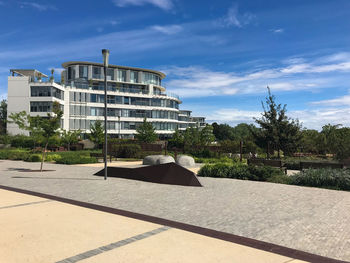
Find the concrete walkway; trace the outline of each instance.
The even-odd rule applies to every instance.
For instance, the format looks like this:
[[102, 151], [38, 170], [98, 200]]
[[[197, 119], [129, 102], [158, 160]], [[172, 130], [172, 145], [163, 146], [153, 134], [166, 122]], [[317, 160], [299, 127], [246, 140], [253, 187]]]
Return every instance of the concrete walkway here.
[[267, 242], [331, 258], [350, 261], [350, 192], [338, 191], [304, 187], [229, 179], [199, 178], [204, 187], [188, 187], [148, 183], [117, 178], [110, 178], [106, 181], [93, 175], [100, 167], [85, 167], [50, 164], [45, 164], [44, 168], [52, 171], [43, 173], [33, 172], [26, 172], [22, 169], [38, 169], [41, 164], [16, 161], [0, 161], [0, 185], [4, 185], [53, 195], [157, 217]]
[[52, 200], [0, 189], [0, 261], [8, 263], [17, 262], [26, 262], [30, 263], [51, 262], [69, 263], [76, 262], [163, 262], [252, 262], [287, 263], [306, 262], [229, 242], [161, 225], [85, 208]]

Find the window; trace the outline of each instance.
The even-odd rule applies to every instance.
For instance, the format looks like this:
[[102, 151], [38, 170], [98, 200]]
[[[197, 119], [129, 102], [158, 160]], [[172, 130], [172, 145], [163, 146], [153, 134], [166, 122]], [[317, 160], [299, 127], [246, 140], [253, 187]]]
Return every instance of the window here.
[[75, 79], [75, 67], [73, 66], [69, 67], [68, 68], [68, 80], [72, 80]]
[[126, 82], [126, 70], [124, 70], [118, 69], [117, 81], [124, 82]]
[[148, 84], [152, 84], [160, 86], [161, 85], [161, 81], [159, 76], [158, 75], [146, 72], [144, 72], [143, 75], [143, 83]]
[[79, 66], [79, 78], [87, 79], [88, 77], [88, 66]]
[[124, 104], [125, 104], [129, 105], [130, 103], [129, 97], [124, 97]]
[[135, 83], [139, 82], [138, 81], [138, 72], [136, 71], [131, 71], [130, 74], [130, 82]]
[[51, 112], [52, 106], [52, 102], [30, 102], [30, 111], [33, 112]]
[[90, 94], [90, 102], [97, 102], [97, 94]]
[[101, 69], [102, 71], [101, 67], [93, 67], [93, 74], [92, 78], [96, 79], [100, 79], [102, 78]]
[[107, 80], [114, 80], [114, 69], [111, 68], [107, 68]]

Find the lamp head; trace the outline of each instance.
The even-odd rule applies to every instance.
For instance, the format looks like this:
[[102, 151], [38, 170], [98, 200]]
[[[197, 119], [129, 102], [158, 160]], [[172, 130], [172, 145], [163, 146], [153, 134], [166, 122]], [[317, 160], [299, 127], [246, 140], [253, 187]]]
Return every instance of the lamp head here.
[[104, 64], [105, 67], [108, 67], [109, 63], [109, 50], [107, 49], [103, 49], [102, 52]]

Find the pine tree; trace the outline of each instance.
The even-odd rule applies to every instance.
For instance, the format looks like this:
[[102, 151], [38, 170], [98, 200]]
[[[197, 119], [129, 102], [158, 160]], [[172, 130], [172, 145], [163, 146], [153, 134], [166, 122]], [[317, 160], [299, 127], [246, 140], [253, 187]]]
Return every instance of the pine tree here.
[[151, 123], [147, 122], [147, 120], [145, 117], [144, 120], [142, 124], [136, 129], [136, 133], [137, 132], [135, 136], [136, 139], [142, 142], [149, 143], [155, 142], [158, 138], [158, 136], [155, 132], [155, 129]]
[[267, 147], [267, 148], [271, 147], [278, 151], [278, 157], [280, 157], [280, 150], [282, 150], [285, 154], [289, 154], [295, 151], [301, 139], [301, 131], [300, 133], [301, 126], [297, 120], [290, 119], [286, 115], [286, 103], [282, 108], [281, 104], [276, 104], [275, 100], [275, 96], [272, 95], [269, 87], [267, 87], [268, 91], [268, 95], [266, 98], [266, 106], [262, 101], [262, 106], [264, 111], [260, 119], [254, 118], [255, 122], [260, 125], [260, 131], [252, 131], [258, 145]]

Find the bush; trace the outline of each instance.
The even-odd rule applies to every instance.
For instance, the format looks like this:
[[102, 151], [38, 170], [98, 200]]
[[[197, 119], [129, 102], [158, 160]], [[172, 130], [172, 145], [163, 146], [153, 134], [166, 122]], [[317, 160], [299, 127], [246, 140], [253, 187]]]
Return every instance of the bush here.
[[36, 144], [38, 147], [38, 143], [36, 143], [33, 137], [22, 135], [16, 135], [11, 138], [11, 145], [12, 147], [21, 148], [33, 148]]
[[48, 154], [46, 157], [45, 161], [50, 162], [57, 162], [57, 160], [61, 159], [61, 155], [57, 154]]
[[331, 169], [308, 169], [297, 174], [290, 176], [290, 184], [297, 185], [324, 188], [340, 190], [345, 190], [350, 191], [350, 170], [338, 169]]
[[136, 158], [138, 157], [140, 152], [141, 152], [141, 148], [139, 145], [135, 144], [116, 144], [112, 145], [112, 153], [115, 157], [120, 158]]
[[96, 163], [97, 161], [98, 160], [94, 157], [91, 157], [88, 155], [79, 154], [79, 152], [68, 152], [66, 153], [61, 155], [61, 158], [56, 159], [56, 163], [61, 164], [79, 164]]
[[0, 144], [10, 144], [11, 142], [11, 137], [7, 135], [0, 135]]
[[28, 158], [29, 154], [28, 151], [20, 149], [2, 149], [4, 150], [0, 150], [0, 159], [7, 160], [5, 159], [12, 160], [23, 160], [27, 158]]
[[31, 162], [41, 162], [42, 158], [43, 157], [39, 154], [30, 154], [32, 155], [28, 155], [27, 158], [24, 159], [24, 161]]
[[275, 182], [277, 181], [281, 182], [287, 181], [286, 177], [281, 170], [274, 168], [266, 166], [248, 166], [244, 164], [238, 163], [231, 164], [223, 163], [218, 163], [213, 165], [209, 164], [202, 167], [198, 173], [198, 176], [209, 177], [231, 178], [244, 180], [263, 181]]

